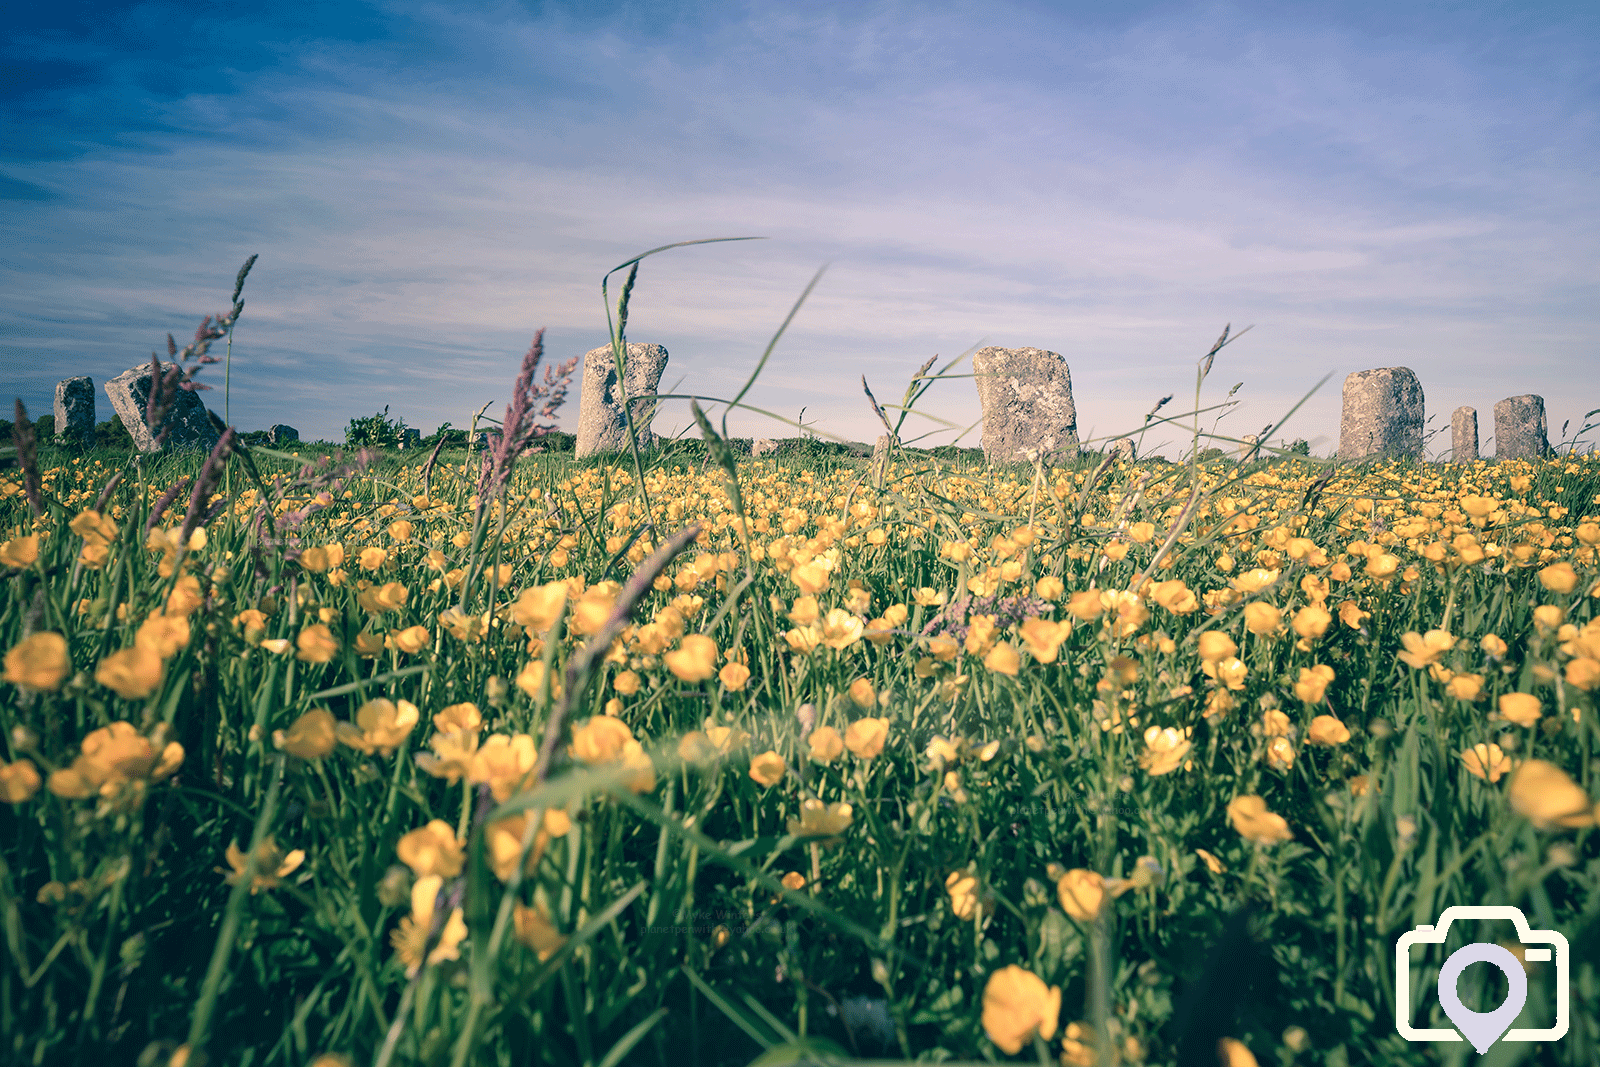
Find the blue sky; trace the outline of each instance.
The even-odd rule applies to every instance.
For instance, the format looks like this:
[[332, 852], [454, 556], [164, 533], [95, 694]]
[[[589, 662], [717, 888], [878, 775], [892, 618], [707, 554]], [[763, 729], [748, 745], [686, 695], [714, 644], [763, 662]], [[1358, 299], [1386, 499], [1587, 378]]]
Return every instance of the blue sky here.
[[[1476, 406], [1487, 453], [1495, 401], [1526, 392], [1546, 397], [1553, 435], [1600, 403], [1600, 70], [1592, 63], [1600, 16], [1596, 5], [1494, 2], [1276, 3], [803, 2], [103, 4], [59, 0], [8, 15], [0, 187], [0, 388], [46, 414], [59, 377], [92, 375], [102, 420], [111, 414], [100, 384], [227, 309], [237, 268], [257, 253], [233, 347], [231, 417], [242, 430], [286, 422], [310, 438], [340, 439], [348, 419], [383, 408], [425, 431], [502, 410], [520, 359], [541, 326], [551, 362], [606, 342], [600, 277], [631, 256], [679, 240], [760, 235], [769, 239], [677, 249], [645, 260], [630, 309], [628, 338], [669, 348], [665, 388], [731, 397], [819, 266], [829, 265], [747, 401], [858, 441], [880, 433], [859, 389], [864, 372], [881, 401], [898, 397], [918, 364], [987, 344], [1057, 350], [1070, 364], [1082, 436], [1131, 430], [1162, 394], [1192, 406], [1195, 365], [1226, 323], [1255, 328], [1219, 356], [1206, 403], [1243, 381], [1222, 432], [1253, 433], [1282, 415], [1326, 374], [1333, 376], [1281, 432], [1336, 448], [1342, 378], [1354, 370], [1403, 364], [1418, 372], [1444, 449], [1453, 408]], [[934, 386], [926, 410], [965, 426], [980, 416], [969, 377]], [[729, 427], [755, 437], [794, 431], [738, 412]], [[222, 412], [222, 366], [203, 370], [208, 405]], [[656, 430], [692, 424], [685, 405], [667, 406]], [[1150, 438], [1175, 456], [1179, 430]], [[576, 426], [576, 390], [561, 421]]]

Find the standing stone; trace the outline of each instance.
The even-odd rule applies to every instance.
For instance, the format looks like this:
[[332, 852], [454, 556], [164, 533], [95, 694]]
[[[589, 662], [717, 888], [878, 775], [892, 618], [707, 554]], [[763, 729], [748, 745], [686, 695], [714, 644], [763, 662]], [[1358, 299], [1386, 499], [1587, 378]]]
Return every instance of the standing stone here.
[[1469, 406], [1461, 406], [1452, 413], [1451, 425], [1452, 431], [1452, 453], [1451, 462], [1456, 463], [1475, 463], [1479, 458], [1479, 440], [1477, 416], [1476, 410]]
[[871, 464], [871, 472], [875, 486], [881, 487], [883, 478], [887, 471], [891, 449], [894, 442], [890, 435], [886, 434], [878, 436], [873, 450]]
[[1131, 462], [1136, 461], [1136, 447], [1131, 438], [1119, 438], [1112, 445], [1111, 452], [1113, 456]]
[[410, 449], [420, 447], [421, 439], [421, 434], [419, 429], [413, 428], [403, 428], [400, 435], [399, 446], [402, 449]]
[[990, 345], [973, 354], [973, 363], [984, 422], [982, 444], [988, 463], [1027, 461], [1027, 452], [1037, 450], [1046, 464], [1077, 456], [1079, 449], [1075, 409], [1069, 369], [1061, 354], [1030, 347], [1011, 350]]
[[[105, 383], [104, 388], [116, 413], [132, 437], [137, 450], [144, 453], [162, 451], [146, 424], [146, 404], [150, 393], [152, 374], [150, 364], [142, 364], [126, 371]], [[163, 424], [167, 430], [166, 449], [202, 449], [208, 451], [215, 446], [218, 436], [198, 393], [179, 388]], [[163, 361], [160, 365], [163, 374], [178, 364]]]
[[275, 424], [268, 429], [267, 434], [269, 443], [275, 446], [279, 446], [300, 440], [298, 431], [289, 425]]
[[[575, 458], [582, 458], [594, 454], [627, 450], [630, 446], [612, 348], [608, 345], [588, 351], [583, 362], [579, 422], [575, 445]], [[626, 393], [632, 399], [630, 412], [639, 445], [643, 449], [655, 443], [650, 426], [656, 406], [656, 401], [636, 398], [654, 395], [668, 360], [668, 351], [661, 344], [627, 343], [625, 355]]]
[[756, 439], [752, 446], [752, 457], [757, 458], [770, 453], [777, 453], [780, 447], [777, 441], [769, 439]]
[[1338, 459], [1347, 463], [1373, 458], [1406, 458], [1419, 461], [1423, 458], [1422, 431], [1424, 420], [1424, 393], [1414, 371], [1403, 366], [1354, 372], [1346, 378], [1343, 389], [1343, 408]]
[[1259, 451], [1259, 440], [1258, 435], [1248, 434], [1242, 436], [1237, 453], [1240, 462], [1248, 462], [1256, 458]]
[[1494, 410], [1496, 460], [1542, 458], [1549, 450], [1547, 416], [1543, 397], [1535, 395], [1522, 395], [1507, 398], [1496, 403]]
[[55, 389], [54, 406], [55, 439], [58, 443], [72, 447], [84, 448], [92, 445], [94, 440], [96, 413], [92, 377], [76, 376], [59, 381]]

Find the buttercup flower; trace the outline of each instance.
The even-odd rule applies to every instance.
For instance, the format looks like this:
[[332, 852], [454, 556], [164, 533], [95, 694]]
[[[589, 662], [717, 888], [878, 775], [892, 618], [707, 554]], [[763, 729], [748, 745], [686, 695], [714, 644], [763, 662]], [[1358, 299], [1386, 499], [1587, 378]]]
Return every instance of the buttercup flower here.
[[453, 829], [443, 820], [433, 819], [425, 826], [403, 835], [396, 845], [397, 856], [420, 878], [431, 875], [452, 878], [461, 873], [464, 860], [461, 843], [457, 842]]
[[1059, 987], [1048, 987], [1033, 973], [1015, 965], [1010, 965], [992, 974], [986, 984], [983, 996], [982, 1024], [989, 1039], [1006, 1055], [1015, 1055], [1037, 1035], [1047, 1041], [1054, 1036], [1058, 1021], [1061, 995]]
[[1244, 838], [1257, 844], [1267, 845], [1290, 840], [1293, 835], [1283, 817], [1269, 811], [1263, 798], [1256, 795], [1243, 795], [1235, 798], [1228, 806], [1227, 812], [1234, 829]]
[[1260, 601], [1255, 601], [1245, 606], [1244, 616], [1246, 629], [1260, 637], [1276, 633], [1281, 621], [1281, 611], [1273, 605]]
[[1538, 829], [1578, 828], [1594, 826], [1594, 803], [1587, 793], [1560, 768], [1546, 761], [1531, 758], [1522, 763], [1512, 775], [1509, 785], [1509, 801], [1514, 812], [1528, 820]]
[[[263, 889], [270, 889], [277, 886], [280, 879], [286, 877], [301, 866], [305, 859], [304, 850], [296, 849], [284, 854], [269, 835], [256, 849], [256, 872], [251, 882], [250, 892], [254, 894]], [[243, 880], [248, 866], [247, 856], [238, 846], [236, 841], [230, 843], [224, 854], [233, 872], [226, 875], [225, 881], [229, 885], [235, 885]]]
[[12, 568], [21, 568], [29, 566], [37, 559], [39, 539], [36, 535], [25, 535], [8, 540], [0, 545], [0, 565]]
[[1498, 745], [1493, 743], [1485, 744], [1481, 743], [1461, 753], [1461, 757], [1466, 769], [1472, 774], [1491, 783], [1496, 782], [1511, 769], [1511, 762]]
[[963, 871], [952, 871], [946, 879], [945, 886], [950, 899], [952, 913], [960, 920], [971, 919], [979, 904], [976, 877]]
[[838, 835], [853, 822], [853, 809], [850, 804], [841, 802], [826, 804], [815, 798], [808, 798], [801, 804], [801, 819], [787, 821], [787, 830], [790, 835], [800, 837]]
[[1188, 756], [1192, 746], [1189, 737], [1192, 733], [1193, 727], [1182, 730], [1152, 726], [1146, 729], [1144, 736], [1146, 750], [1140, 757], [1140, 764], [1153, 776], [1165, 775], [1180, 767]]
[[325, 624], [315, 624], [302, 631], [296, 641], [298, 649], [297, 658], [304, 662], [317, 663], [326, 663], [332, 660], [339, 648], [339, 644]]
[[603, 715], [591, 718], [572, 730], [572, 740], [568, 750], [572, 757], [591, 766], [621, 759], [627, 742], [634, 740], [631, 729], [619, 719]]
[[887, 735], [888, 719], [868, 717], [853, 722], [847, 727], [844, 739], [845, 746], [857, 757], [863, 759], [871, 759], [882, 753]]
[[533, 951], [541, 962], [548, 959], [565, 944], [566, 938], [558, 932], [543, 908], [529, 907], [518, 902], [513, 905], [513, 921], [516, 939]]
[[983, 660], [985, 667], [993, 672], [1010, 676], [1015, 676], [1018, 672], [1020, 665], [1020, 656], [1009, 642], [998, 642]]
[[1548, 590], [1562, 595], [1571, 594], [1577, 583], [1577, 574], [1570, 563], [1563, 561], [1545, 567], [1538, 572], [1539, 581]]
[[774, 751], [770, 750], [753, 758], [749, 768], [749, 776], [764, 787], [770, 787], [783, 779], [787, 768], [783, 758]]
[[1311, 668], [1301, 668], [1299, 678], [1294, 687], [1296, 697], [1307, 704], [1317, 704], [1323, 702], [1327, 687], [1333, 681], [1335, 673], [1332, 667], [1327, 665], [1317, 665]]
[[[436, 875], [417, 879], [412, 891], [412, 915], [401, 918], [399, 926], [390, 937], [400, 962], [406, 966], [408, 978], [416, 975], [424, 963], [423, 954], [432, 924], [434, 911], [443, 879]], [[459, 944], [467, 935], [462, 909], [458, 907], [453, 910], [446, 922], [437, 946], [427, 956], [426, 963], [431, 964], [459, 958]]]
[[96, 671], [95, 681], [115, 691], [123, 699], [142, 699], [149, 696], [160, 686], [165, 670], [160, 656], [145, 648], [135, 646], [113, 653], [101, 662]]
[[274, 737], [275, 746], [298, 758], [309, 760], [319, 759], [329, 754], [336, 745], [336, 722], [330, 711], [324, 708], [314, 708], [300, 715], [287, 731], [276, 731]]
[[1234, 641], [1225, 634], [1215, 630], [1209, 630], [1201, 633], [1198, 640], [1198, 651], [1203, 663], [1211, 665], [1236, 657], [1238, 649]]
[[1034, 617], [1029, 617], [1023, 621], [1019, 629], [1019, 633], [1029, 653], [1040, 663], [1052, 663], [1056, 661], [1060, 646], [1071, 631], [1067, 625]]
[[1397, 654], [1401, 660], [1415, 669], [1421, 669], [1437, 662], [1439, 657], [1454, 646], [1455, 638], [1445, 630], [1435, 629], [1420, 635], [1414, 632], [1404, 633], [1401, 638], [1406, 650]]
[[395, 703], [383, 697], [367, 702], [358, 710], [355, 724], [344, 722], [336, 723], [336, 734], [341, 742], [368, 754], [390, 755], [406, 738], [419, 720], [419, 712], [415, 705], [403, 699]]
[[39, 790], [42, 783], [39, 773], [31, 761], [24, 759], [8, 764], [0, 761], [0, 802], [19, 804], [31, 799]]
[[1080, 922], [1090, 922], [1098, 917], [1104, 904], [1105, 894], [1105, 879], [1098, 873], [1082, 868], [1066, 871], [1057, 881], [1058, 898], [1062, 908], [1070, 916]]
[[876, 705], [876, 694], [870, 681], [866, 678], [858, 678], [850, 686], [847, 695], [861, 709], [870, 709]]
[[1347, 742], [1351, 736], [1347, 728], [1337, 717], [1330, 715], [1318, 715], [1311, 722], [1307, 736], [1310, 743], [1327, 746], [1335, 746]]
[[699, 682], [711, 678], [716, 672], [715, 661], [719, 652], [715, 643], [710, 637], [701, 634], [684, 635], [679, 649], [665, 653], [663, 661], [676, 677], [687, 682]]
[[4, 659], [4, 681], [36, 691], [52, 691], [57, 690], [71, 671], [71, 663], [64, 637], [58, 633], [42, 631], [32, 634], [7, 652]]
[[1292, 625], [1294, 630], [1302, 638], [1309, 641], [1323, 636], [1331, 623], [1333, 617], [1321, 604], [1317, 603], [1304, 606], [1295, 614]]

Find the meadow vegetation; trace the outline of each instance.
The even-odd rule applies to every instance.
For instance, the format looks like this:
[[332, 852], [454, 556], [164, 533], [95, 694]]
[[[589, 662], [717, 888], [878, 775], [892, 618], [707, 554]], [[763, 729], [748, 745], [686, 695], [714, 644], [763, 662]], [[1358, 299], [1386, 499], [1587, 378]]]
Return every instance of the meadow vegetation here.
[[[1210, 457], [1203, 387], [1228, 334], [1200, 362], [1192, 411], [1146, 420], [1193, 434], [1185, 463], [1084, 456], [1074, 463], [990, 468], [962, 453], [897, 451], [886, 466], [825, 446], [754, 461], [731, 448], [725, 428], [780, 338], [736, 397], [694, 399], [699, 440], [597, 461], [536, 447], [565, 388], [534, 342], [488, 448], [275, 450], [226, 432], [211, 456], [58, 453], [36, 440], [18, 404], [17, 468], [0, 471], [0, 692], [0, 1059], [8, 1063], [577, 1065], [844, 1062], [857, 1058], [1108, 1064], [1462, 1063], [1467, 1046], [1408, 1044], [1395, 1033], [1395, 938], [1452, 904], [1513, 904], [1570, 944], [1571, 1027], [1538, 1062], [1600, 1063], [1600, 838], [1595, 834], [1600, 676], [1600, 460], [1568, 453], [1536, 462], [1342, 465], [1284, 452], [1246, 464]], [[895, 432], [951, 365], [917, 372], [899, 405], [875, 405]], [[1439, 962], [1413, 971], [1417, 1024], [1448, 1025], [1428, 997]], [[1547, 964], [1529, 962], [1529, 1018], [1549, 1019]], [[612, 337], [619, 362], [638, 260], [631, 260]], [[720, 431], [699, 405], [723, 406]]]

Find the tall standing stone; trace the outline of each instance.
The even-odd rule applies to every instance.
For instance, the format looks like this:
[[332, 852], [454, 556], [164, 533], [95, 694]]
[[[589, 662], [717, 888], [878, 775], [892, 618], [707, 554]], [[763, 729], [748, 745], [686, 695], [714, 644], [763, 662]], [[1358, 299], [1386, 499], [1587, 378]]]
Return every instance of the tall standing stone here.
[[1534, 459], [1543, 457], [1549, 450], [1547, 418], [1544, 399], [1536, 395], [1522, 395], [1506, 398], [1496, 403], [1494, 410], [1496, 460], [1511, 459]]
[[300, 440], [298, 431], [293, 427], [282, 424], [275, 424], [267, 430], [268, 442], [274, 446], [281, 446]]
[[1075, 407], [1068, 365], [1060, 354], [1032, 347], [1010, 349], [991, 346], [979, 350], [972, 358], [983, 416], [982, 444], [988, 463], [1026, 461], [1028, 451], [1038, 450], [1046, 464], [1077, 456], [1079, 449]]
[[1258, 455], [1260, 447], [1258, 435], [1248, 434], [1242, 436], [1237, 452], [1240, 463], [1253, 461]]
[[[612, 347], [608, 345], [591, 350], [584, 356], [581, 386], [580, 413], [575, 445], [575, 456], [579, 459], [594, 454], [627, 450], [630, 445]], [[626, 393], [630, 400], [630, 412], [639, 445], [643, 448], [655, 443], [650, 425], [656, 406], [655, 400], [639, 399], [655, 393], [668, 360], [668, 351], [661, 344], [627, 343], [625, 357]]]
[[1116, 440], [1112, 443], [1111, 452], [1113, 456], [1131, 463], [1135, 461], [1137, 452], [1136, 445], [1132, 439], [1124, 437]]
[[1479, 440], [1477, 414], [1475, 409], [1469, 406], [1461, 406], [1452, 413], [1451, 425], [1452, 431], [1452, 453], [1451, 462], [1456, 463], [1475, 463], [1479, 458]]
[[779, 452], [780, 447], [777, 441], [770, 439], [758, 439], [753, 442], [752, 449], [752, 457], [759, 458], [765, 455]]
[[1338, 458], [1345, 463], [1376, 458], [1405, 458], [1420, 461], [1423, 457], [1424, 394], [1420, 383], [1413, 371], [1403, 366], [1354, 372], [1346, 377], [1343, 389], [1343, 407]]
[[93, 444], [95, 431], [95, 402], [92, 377], [76, 376], [59, 381], [56, 386], [54, 400], [54, 421], [56, 442], [80, 449]]
[[[150, 364], [141, 364], [106, 382], [104, 388], [116, 413], [132, 436], [136, 449], [145, 453], [161, 451], [146, 423], [146, 406], [151, 387], [152, 373]], [[163, 424], [168, 432], [165, 449], [210, 449], [215, 446], [218, 436], [197, 393], [179, 388]], [[159, 365], [163, 374], [179, 365], [165, 361]]]

